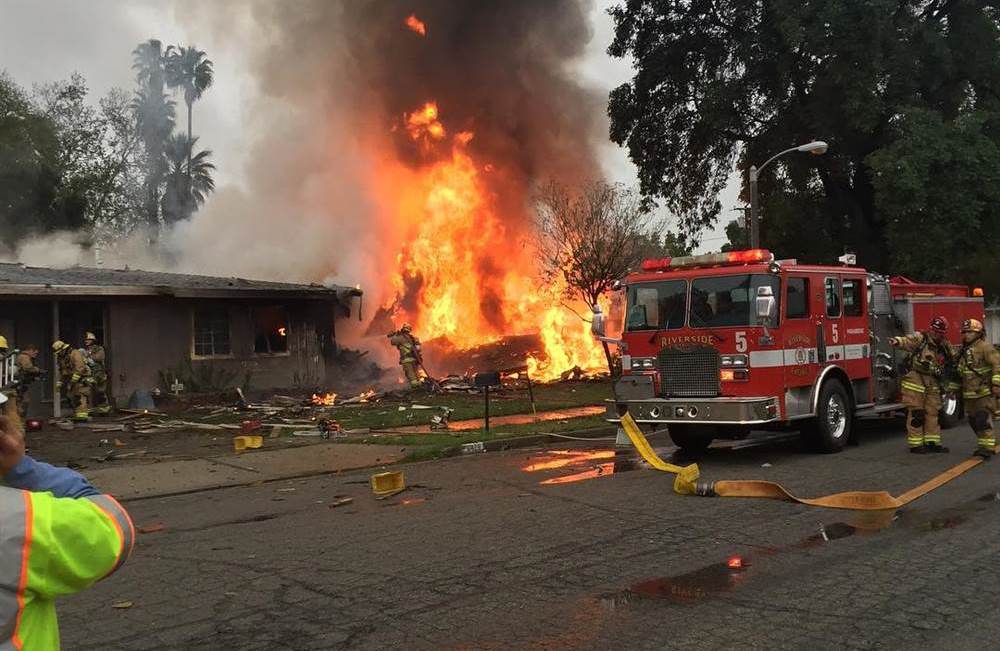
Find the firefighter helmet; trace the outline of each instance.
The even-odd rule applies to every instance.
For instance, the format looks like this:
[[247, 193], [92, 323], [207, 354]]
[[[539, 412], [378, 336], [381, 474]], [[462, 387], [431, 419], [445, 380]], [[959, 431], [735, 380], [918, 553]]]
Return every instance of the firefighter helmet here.
[[947, 319], [943, 316], [937, 316], [932, 319], [930, 326], [930, 329], [936, 333], [943, 334], [947, 332], [949, 328], [949, 323]]
[[412, 331], [412, 327], [409, 323], [405, 323], [401, 326], [400, 330], [401, 332], [408, 333]]
[[0, 335], [0, 349], [5, 349], [9, 348], [8, 342], [5, 336]]
[[976, 319], [967, 319], [962, 323], [961, 330], [962, 333], [981, 333], [985, 330], [982, 322]]
[[60, 340], [56, 340], [52, 345], [52, 349], [55, 353], [59, 353], [69, 348], [68, 344]]
[[96, 342], [97, 340], [96, 335], [95, 337], [94, 333], [88, 331], [87, 333], [86, 331], [84, 338], [84, 342], [92, 341]]

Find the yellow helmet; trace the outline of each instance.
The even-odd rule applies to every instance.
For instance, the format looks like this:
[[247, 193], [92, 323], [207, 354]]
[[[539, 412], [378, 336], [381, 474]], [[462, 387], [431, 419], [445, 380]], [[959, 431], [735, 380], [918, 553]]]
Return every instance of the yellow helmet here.
[[970, 332], [977, 333], [981, 333], [985, 330], [982, 322], [976, 319], [967, 319], [962, 323], [961, 330], [962, 333]]
[[85, 342], [90, 341], [94, 341], [95, 343], [97, 339], [94, 333], [88, 331], [88, 332], [85, 333], [84, 340]]
[[404, 323], [400, 329], [401, 332], [410, 332], [412, 331], [412, 327], [409, 323]]
[[5, 348], [3, 349], [9, 348], [8, 342], [5, 336], [0, 335], [0, 348]]
[[52, 350], [56, 353], [58, 353], [69, 348], [68, 344], [60, 340], [56, 340], [52, 345]]

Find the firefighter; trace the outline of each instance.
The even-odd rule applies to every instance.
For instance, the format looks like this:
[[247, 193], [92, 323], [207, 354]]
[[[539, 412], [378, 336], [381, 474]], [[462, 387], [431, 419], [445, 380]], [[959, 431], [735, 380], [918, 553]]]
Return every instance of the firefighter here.
[[[2, 387], [5, 400], [2, 407], [0, 407], [0, 413], [14, 419], [18, 426], [20, 426], [20, 416], [21, 410], [17, 388], [17, 377], [14, 375], [13, 382], [9, 376], [8, 381], [3, 383], [7, 386]], [[5, 336], [0, 335], [0, 363], [5, 366], [8, 373], [13, 370], [9, 365], [11, 361], [16, 363], [16, 359], [11, 360], [11, 357], [17, 353], [11, 350], [8, 341]]]
[[117, 570], [132, 552], [135, 530], [126, 510], [109, 495], [102, 494], [77, 472], [39, 462], [26, 455], [23, 432], [8, 419], [0, 417], [0, 571], [0, 639], [0, 649], [23, 649], [27, 651], [58, 651], [60, 646], [55, 597], [82, 591]]
[[17, 355], [15, 362], [17, 369], [17, 382], [16, 386], [18, 410], [22, 419], [26, 418], [29, 404], [28, 392], [32, 383], [43, 375], [44, 371], [35, 364], [39, 351], [37, 345], [29, 344]]
[[392, 345], [399, 350], [399, 361], [411, 389], [416, 389], [422, 386], [422, 380], [418, 371], [418, 367], [421, 363], [420, 341], [412, 333], [412, 327], [408, 324], [404, 324], [400, 329], [387, 335]]
[[891, 344], [909, 353], [905, 366], [907, 370], [901, 381], [903, 403], [907, 406], [907, 443], [911, 453], [947, 453], [949, 449], [941, 445], [941, 431], [939, 420], [943, 391], [954, 388], [948, 386], [946, 376], [953, 362], [954, 351], [945, 337], [949, 326], [947, 319], [941, 315], [932, 319], [929, 330], [901, 337], [892, 337]]
[[84, 337], [85, 351], [88, 365], [91, 371], [90, 382], [92, 393], [92, 412], [98, 415], [106, 415], [110, 413], [111, 408], [107, 394], [108, 375], [105, 364], [106, 356], [104, 347], [98, 344], [96, 336], [91, 332], [87, 332]]
[[68, 397], [75, 411], [72, 420], [83, 422], [89, 420], [90, 387], [87, 381], [90, 377], [90, 370], [86, 362], [85, 352], [81, 349], [72, 349], [67, 343], [58, 340], [53, 343], [52, 348], [56, 358], [60, 379], [57, 383], [57, 387]]
[[961, 330], [963, 343], [959, 354], [958, 369], [961, 376], [964, 407], [969, 423], [977, 437], [977, 447], [973, 454], [987, 459], [995, 455], [996, 442], [992, 422], [1000, 390], [1000, 352], [985, 339], [983, 323], [975, 319], [968, 319], [963, 322]]

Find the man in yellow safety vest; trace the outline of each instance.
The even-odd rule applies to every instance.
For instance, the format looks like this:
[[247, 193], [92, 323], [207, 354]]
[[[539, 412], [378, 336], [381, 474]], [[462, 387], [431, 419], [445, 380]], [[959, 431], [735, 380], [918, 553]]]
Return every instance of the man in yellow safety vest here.
[[25, 455], [23, 432], [5, 417], [0, 417], [0, 569], [0, 650], [57, 651], [60, 647], [54, 598], [81, 591], [118, 569], [130, 555], [135, 537], [134, 527], [126, 511], [113, 497], [100, 493], [84, 478], [73, 470], [53, 467]]

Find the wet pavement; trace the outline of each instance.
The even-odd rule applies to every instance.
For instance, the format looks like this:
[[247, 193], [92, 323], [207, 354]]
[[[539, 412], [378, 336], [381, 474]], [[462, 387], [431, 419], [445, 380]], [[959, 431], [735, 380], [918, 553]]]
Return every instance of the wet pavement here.
[[[995, 612], [1000, 596], [995, 567], [1000, 545], [1000, 460], [986, 463], [898, 511], [858, 512], [817, 508], [774, 500], [685, 497], [673, 494], [671, 477], [592, 445], [478, 455], [404, 466], [408, 490], [385, 500], [373, 499], [364, 471], [137, 502], [129, 505], [138, 525], [147, 525], [131, 562], [116, 576], [60, 605], [65, 648], [70, 649], [634, 649], [844, 649], [993, 649], [1000, 630]], [[952, 455], [908, 456], [900, 422], [866, 423], [860, 444], [836, 455], [812, 455], [786, 435], [759, 435], [747, 441], [718, 443], [696, 460], [707, 478], [777, 480], [797, 494], [815, 496], [846, 490], [885, 490], [898, 495], [964, 459], [974, 446], [973, 433], [963, 426], [944, 434]], [[652, 440], [662, 457], [686, 464], [665, 438]], [[129, 610], [110, 608], [118, 599], [135, 603]]]

